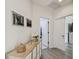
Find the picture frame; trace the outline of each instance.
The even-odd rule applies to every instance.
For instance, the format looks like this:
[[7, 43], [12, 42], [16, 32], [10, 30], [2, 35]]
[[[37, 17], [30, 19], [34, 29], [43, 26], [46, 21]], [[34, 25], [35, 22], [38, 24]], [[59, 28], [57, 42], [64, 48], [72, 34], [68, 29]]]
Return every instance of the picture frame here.
[[26, 21], [27, 19], [27, 25], [26, 23], [27, 27], [32, 27], [32, 21], [31, 20], [27, 18]]
[[24, 17], [21, 15], [13, 11], [13, 15], [12, 13], [13, 17], [13, 25], [17, 25], [24, 26]]

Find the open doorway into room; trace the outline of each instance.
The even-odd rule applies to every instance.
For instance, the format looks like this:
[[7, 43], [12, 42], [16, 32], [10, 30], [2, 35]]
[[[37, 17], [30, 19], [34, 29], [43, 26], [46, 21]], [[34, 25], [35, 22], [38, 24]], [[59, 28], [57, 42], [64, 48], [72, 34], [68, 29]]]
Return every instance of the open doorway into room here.
[[45, 18], [41, 17], [40, 20], [40, 37], [42, 41], [42, 49], [45, 49], [49, 47], [49, 23], [48, 18]]
[[70, 16], [66, 16], [65, 19], [65, 41], [66, 49], [67, 53], [65, 53], [71, 56], [73, 55], [73, 54], [72, 50], [73, 52], [73, 16], [71, 14]]
[[73, 35], [72, 37], [73, 33], [73, 16], [72, 15], [70, 16], [66, 16], [65, 19], [65, 43], [69, 44], [73, 44]]

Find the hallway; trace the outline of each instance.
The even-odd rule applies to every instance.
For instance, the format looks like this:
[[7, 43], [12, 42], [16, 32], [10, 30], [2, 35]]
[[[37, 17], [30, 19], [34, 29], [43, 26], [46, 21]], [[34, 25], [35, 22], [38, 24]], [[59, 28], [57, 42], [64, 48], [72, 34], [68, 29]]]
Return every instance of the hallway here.
[[64, 54], [66, 53], [56, 48], [52, 48], [54, 49], [46, 49], [42, 50], [42, 58], [40, 59], [71, 59], [73, 58], [67, 55]]

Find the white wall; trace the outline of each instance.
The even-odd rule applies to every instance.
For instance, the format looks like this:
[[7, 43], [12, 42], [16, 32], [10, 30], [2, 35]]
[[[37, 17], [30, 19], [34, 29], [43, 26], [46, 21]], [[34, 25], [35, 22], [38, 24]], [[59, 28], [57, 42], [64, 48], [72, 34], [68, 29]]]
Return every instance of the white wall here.
[[[50, 35], [49, 40], [50, 42], [49, 47], [52, 48], [53, 46], [53, 25], [52, 27], [53, 23], [53, 19], [52, 15], [54, 14], [52, 9], [47, 7], [45, 7], [35, 4], [33, 4], [33, 21], [34, 19], [33, 24], [33, 34], [40, 34], [40, 17], [48, 18], [49, 20], [49, 37]], [[35, 21], [35, 22], [34, 23], [34, 21]]]
[[[60, 8], [55, 11], [55, 15], [54, 19], [55, 20], [57, 21], [57, 19], [68, 15], [73, 14], [73, 5], [71, 4]], [[57, 42], [58, 42], [58, 41], [54, 39], [54, 42]], [[56, 21], [54, 21], [54, 25], [56, 25], [55, 22]], [[57, 47], [56, 47], [55, 43], [54, 46], [54, 47], [59, 48]], [[61, 49], [64, 49], [62, 46]], [[55, 38], [56, 38], [55, 34], [54, 37]], [[63, 42], [62, 40], [61, 43]], [[52, 26], [53, 26], [53, 25], [52, 24]], [[54, 27], [54, 28], [55, 28], [56, 27]], [[58, 43], [56, 43], [56, 44], [57, 44]], [[64, 44], [64, 46], [65, 46], [65, 45]]]
[[[6, 14], [5, 15], [7, 16], [5, 17], [5, 26], [6, 28], [5, 28], [5, 31], [6, 31], [5, 35], [7, 36], [5, 37], [5, 45], [7, 46], [5, 47], [6, 49], [5, 50], [7, 52], [15, 48], [16, 45], [20, 42], [26, 42], [29, 41], [31, 35], [31, 28], [27, 28], [27, 26], [26, 25], [25, 26], [17, 26], [17, 25], [14, 25], [12, 24], [12, 12], [11, 11], [14, 11], [24, 16], [25, 17], [30, 19], [32, 19], [32, 14], [31, 14], [32, 13], [32, 9], [31, 8], [32, 8], [32, 4], [30, 0], [6, 0], [6, 10], [5, 11], [6, 11]], [[26, 21], [25, 19], [24, 21]], [[25, 24], [26, 24], [26, 23]]]

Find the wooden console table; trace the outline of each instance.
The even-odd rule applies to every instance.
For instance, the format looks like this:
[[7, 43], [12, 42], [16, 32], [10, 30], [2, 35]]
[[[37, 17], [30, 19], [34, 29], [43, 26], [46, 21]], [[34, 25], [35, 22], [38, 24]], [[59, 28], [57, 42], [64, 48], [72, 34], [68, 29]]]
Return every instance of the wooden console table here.
[[6, 55], [7, 58], [5, 59], [39, 59], [41, 55], [41, 41], [36, 42], [32, 41], [29, 42], [25, 44], [26, 48], [26, 51], [22, 53], [17, 53], [16, 50], [17, 49], [15, 49], [8, 53]]

